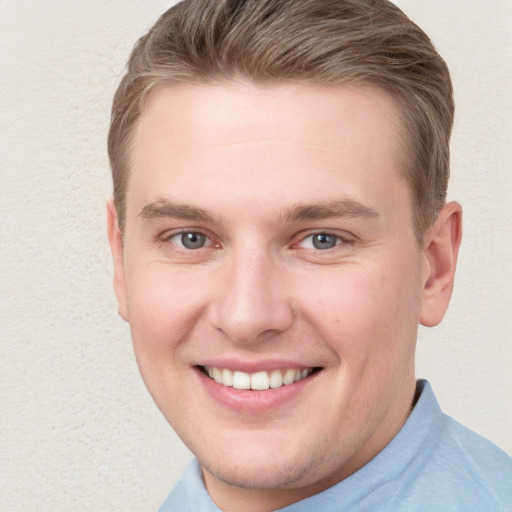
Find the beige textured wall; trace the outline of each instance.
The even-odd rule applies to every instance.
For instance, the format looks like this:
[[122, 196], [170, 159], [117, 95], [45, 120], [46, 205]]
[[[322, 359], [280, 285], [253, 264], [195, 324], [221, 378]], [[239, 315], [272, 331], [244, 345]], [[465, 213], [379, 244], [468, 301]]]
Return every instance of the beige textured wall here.
[[[111, 288], [111, 266], [104, 231], [104, 202], [111, 192], [105, 146], [110, 100], [133, 42], [171, 2], [111, 0], [66, 1], [0, 0], [0, 224], [0, 340], [1, 346], [0, 369], [0, 511], [98, 512], [156, 510], [190, 457], [157, 411], [139, 378], [131, 350], [128, 329], [116, 316], [116, 305]], [[428, 31], [453, 69], [458, 109], [453, 146], [453, 178], [449, 197], [459, 199], [465, 207], [465, 236], [453, 305], [442, 327], [420, 332], [418, 375], [430, 377], [444, 410], [512, 453], [512, 2], [508, 0], [400, 0], [398, 4]]]

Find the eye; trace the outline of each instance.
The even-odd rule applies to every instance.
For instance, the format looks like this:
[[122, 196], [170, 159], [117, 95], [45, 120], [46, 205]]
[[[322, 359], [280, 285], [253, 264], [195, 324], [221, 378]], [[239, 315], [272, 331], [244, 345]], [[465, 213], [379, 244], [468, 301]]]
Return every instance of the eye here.
[[331, 249], [338, 245], [342, 243], [342, 239], [339, 236], [328, 233], [320, 232], [322, 233], [315, 233], [304, 238], [299, 245], [307, 249], [322, 250], [326, 250]]
[[191, 231], [189, 232], [184, 232], [176, 234], [170, 237], [169, 241], [180, 248], [190, 250], [200, 249], [211, 244], [211, 242], [207, 236], [200, 232]]

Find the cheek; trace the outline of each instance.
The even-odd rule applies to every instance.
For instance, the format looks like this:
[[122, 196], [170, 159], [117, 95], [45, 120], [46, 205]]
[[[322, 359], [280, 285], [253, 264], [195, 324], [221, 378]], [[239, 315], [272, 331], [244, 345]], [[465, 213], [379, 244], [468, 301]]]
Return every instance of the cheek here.
[[415, 271], [410, 265], [398, 264], [394, 266], [379, 265], [353, 266], [339, 269], [331, 274], [322, 287], [314, 286], [312, 282], [305, 285], [308, 290], [316, 290], [313, 294], [309, 293], [304, 309], [307, 315], [324, 338], [340, 356], [341, 361], [348, 356], [365, 360], [368, 356], [387, 359], [404, 350], [404, 345], [408, 347], [414, 344], [419, 317], [420, 296], [418, 287], [410, 283]]
[[138, 358], [144, 357], [154, 359], [158, 362], [163, 362], [162, 353], [171, 350], [176, 350], [182, 340], [186, 338], [200, 314], [202, 299], [200, 292], [201, 288], [197, 286], [196, 280], [183, 278], [161, 265], [152, 265], [145, 267], [139, 265], [129, 276], [127, 288], [128, 292], [128, 305], [129, 319], [134, 345]]
[[181, 279], [165, 268], [158, 265], [143, 266], [138, 264], [135, 271], [129, 274], [128, 285], [128, 302], [129, 320], [135, 354], [140, 373], [148, 390], [158, 406], [170, 422], [178, 410], [182, 416], [187, 409], [184, 403], [187, 391], [184, 387], [184, 377], [188, 369], [181, 356], [183, 349], [195, 328], [200, 311], [200, 297], [192, 279]]

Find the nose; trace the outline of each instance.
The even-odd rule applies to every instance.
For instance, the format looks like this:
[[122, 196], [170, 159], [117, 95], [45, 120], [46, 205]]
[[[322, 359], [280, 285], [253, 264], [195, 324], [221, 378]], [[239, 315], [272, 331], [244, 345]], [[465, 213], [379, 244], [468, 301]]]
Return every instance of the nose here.
[[215, 328], [223, 332], [228, 338], [237, 343], [251, 343], [260, 342], [288, 329], [294, 321], [294, 313], [291, 301], [287, 298], [286, 289], [283, 285], [282, 274], [279, 268], [269, 257], [264, 255], [244, 257], [240, 255], [227, 264], [219, 275], [222, 282], [219, 288], [219, 292], [210, 305], [209, 314], [210, 323]]

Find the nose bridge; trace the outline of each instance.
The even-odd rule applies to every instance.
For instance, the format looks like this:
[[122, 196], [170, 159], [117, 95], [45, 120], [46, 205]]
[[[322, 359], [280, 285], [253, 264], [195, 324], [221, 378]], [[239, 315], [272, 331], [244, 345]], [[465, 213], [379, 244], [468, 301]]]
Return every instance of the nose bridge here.
[[283, 287], [279, 265], [267, 250], [245, 247], [233, 252], [228, 259], [222, 276], [223, 282], [220, 287], [221, 291], [212, 305], [212, 323], [216, 328], [221, 330], [233, 341], [244, 343], [250, 343], [261, 340], [263, 334], [277, 333], [287, 329], [293, 321], [293, 311], [290, 303], [286, 296], [286, 291]]

